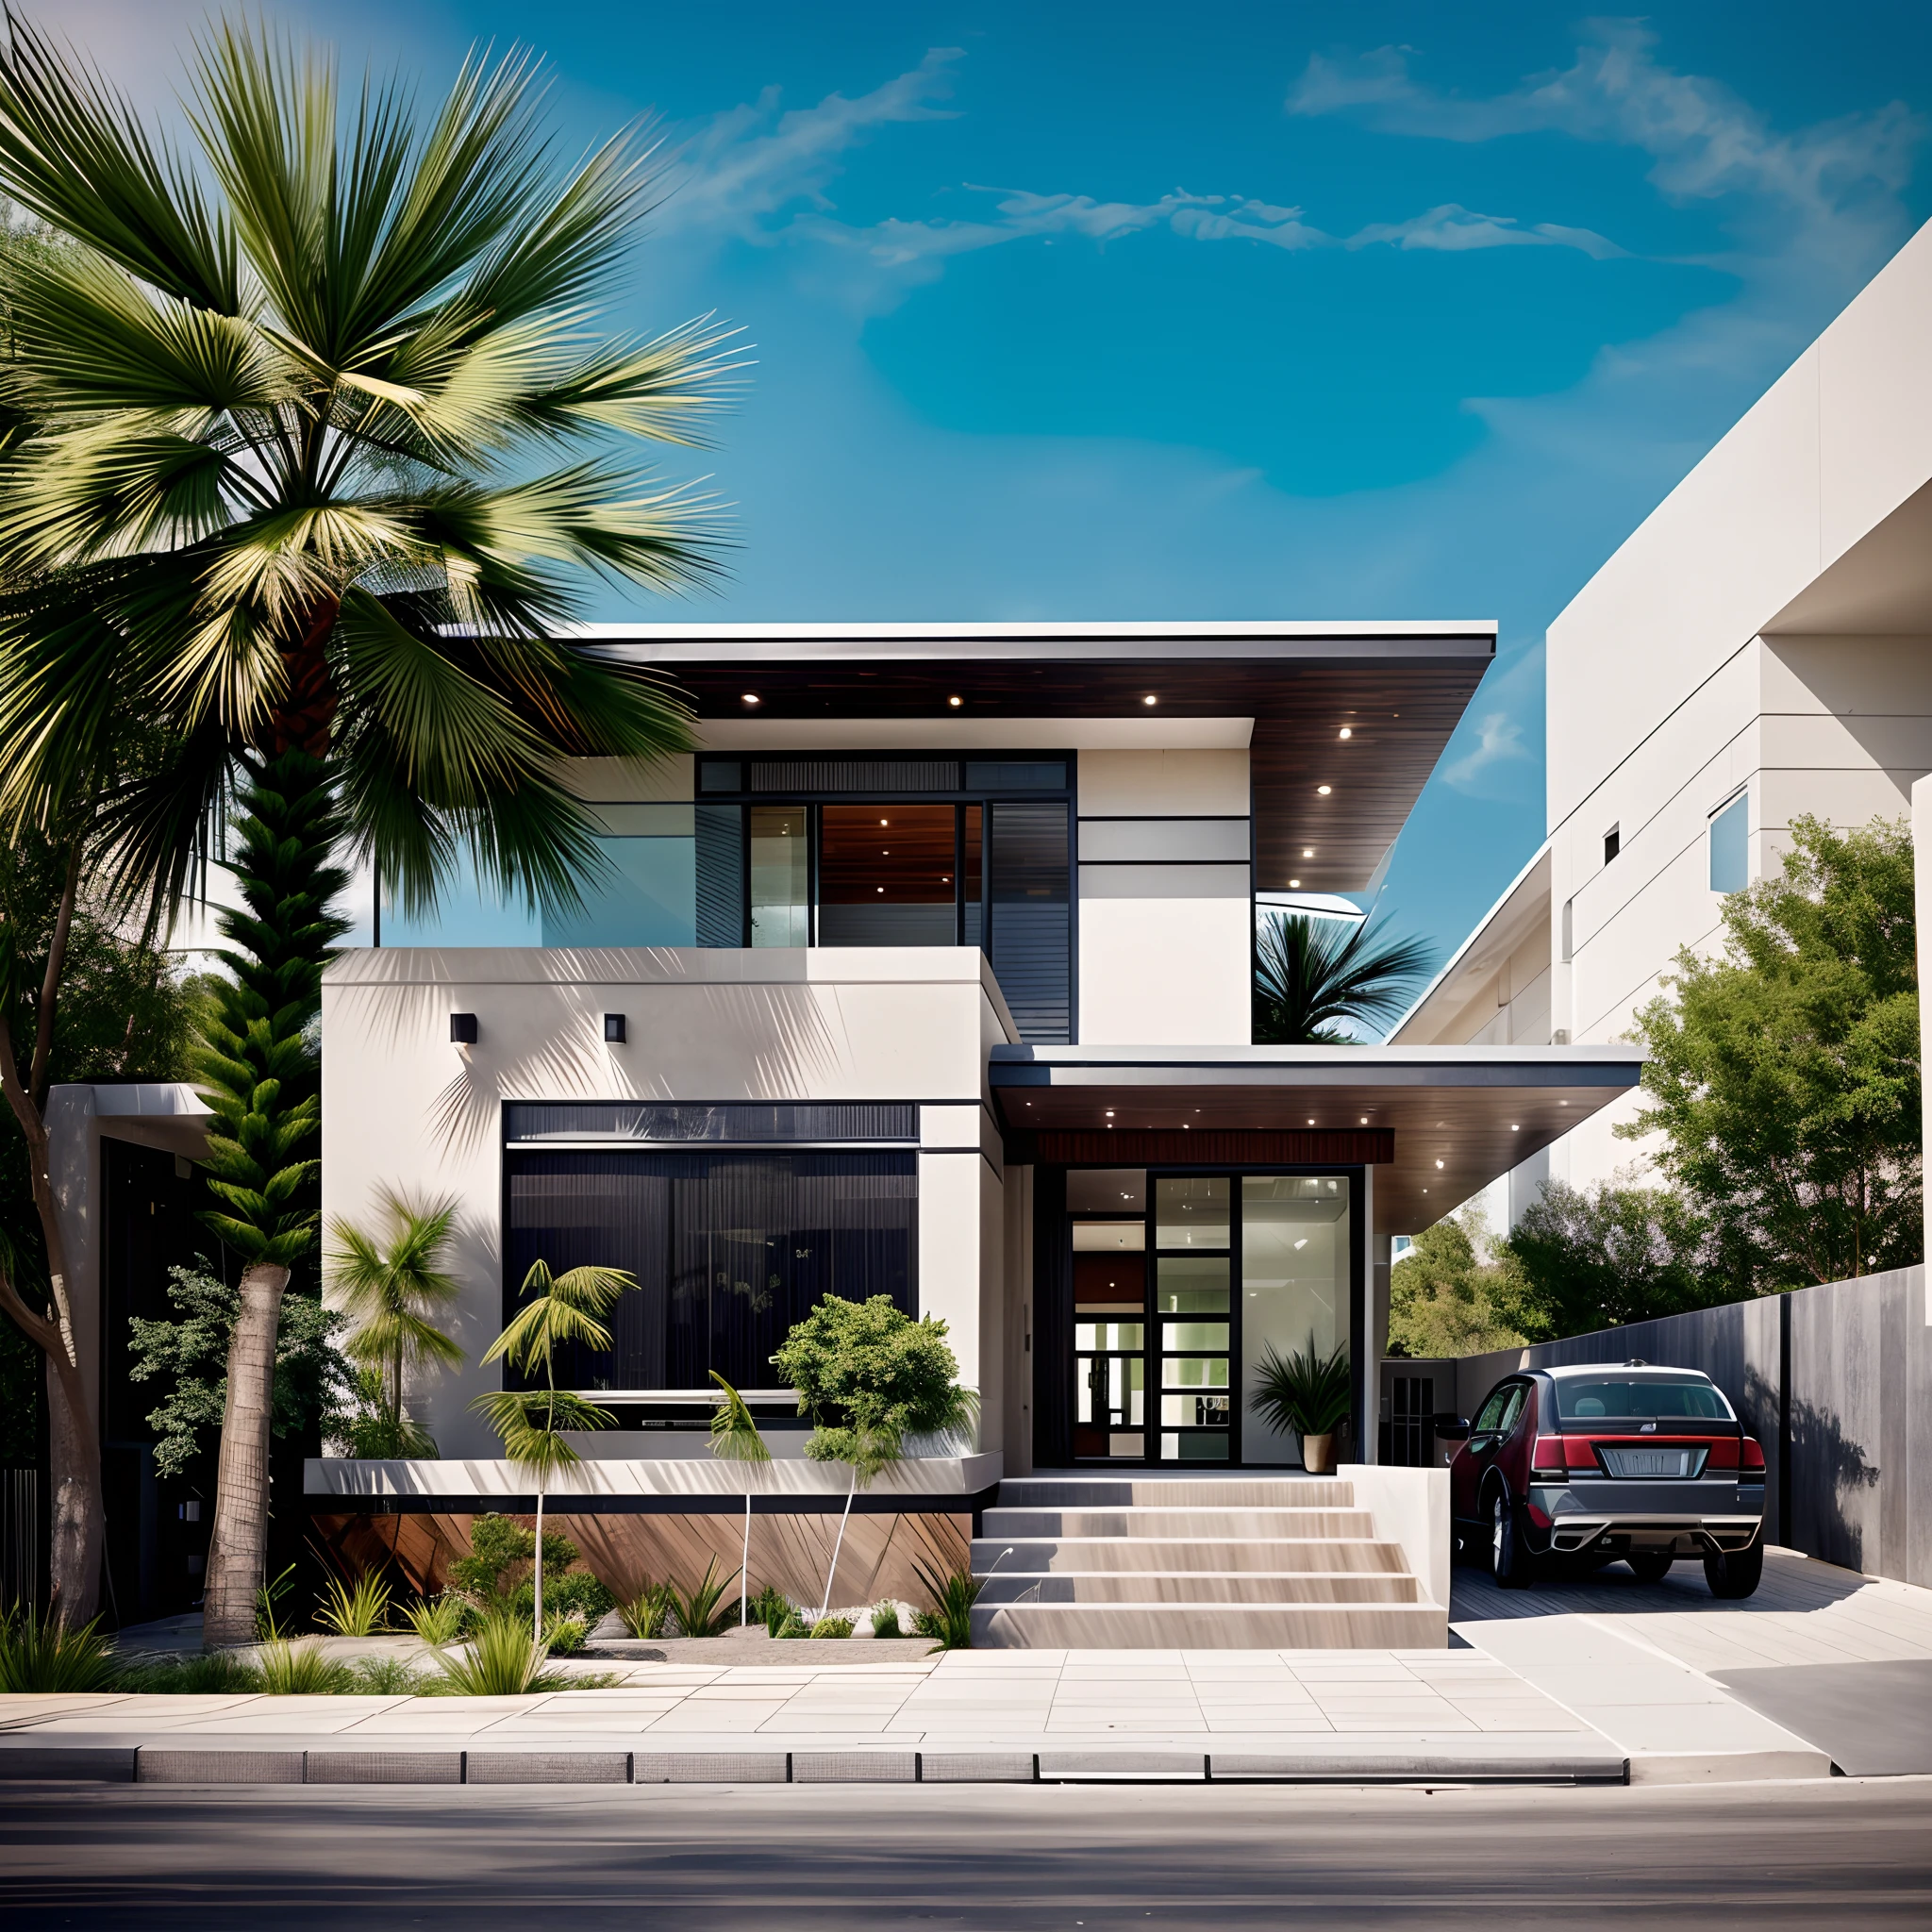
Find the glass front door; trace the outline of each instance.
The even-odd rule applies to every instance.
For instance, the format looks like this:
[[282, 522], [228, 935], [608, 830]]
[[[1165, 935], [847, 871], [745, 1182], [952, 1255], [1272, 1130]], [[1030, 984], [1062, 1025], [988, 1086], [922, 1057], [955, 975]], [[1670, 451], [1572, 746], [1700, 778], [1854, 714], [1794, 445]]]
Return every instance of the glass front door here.
[[1277, 1424], [1257, 1406], [1270, 1383], [1327, 1357], [1349, 1339], [1353, 1273], [1352, 1182], [1347, 1175], [1256, 1174], [1150, 1175], [1143, 1170], [1071, 1170], [1067, 1175], [1074, 1292], [1074, 1452], [1076, 1459], [1290, 1467], [1301, 1463], [1299, 1433]]

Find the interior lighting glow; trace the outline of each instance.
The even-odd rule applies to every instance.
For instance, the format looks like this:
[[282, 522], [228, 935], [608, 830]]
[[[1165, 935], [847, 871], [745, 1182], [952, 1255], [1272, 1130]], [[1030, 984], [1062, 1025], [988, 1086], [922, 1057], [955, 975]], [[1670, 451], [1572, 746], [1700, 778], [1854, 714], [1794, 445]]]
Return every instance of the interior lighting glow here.
[[1339, 738], [1344, 741], [1352, 738], [1352, 727], [1344, 726], [1339, 730]]
[[1299, 878], [1292, 878], [1289, 881], [1291, 889], [1298, 889], [1300, 885]]
[[953, 695], [948, 697], [948, 705], [952, 708], [958, 708], [962, 706], [963, 700], [959, 695]]
[[757, 707], [760, 702], [758, 694], [748, 692], [742, 695], [742, 702], [747, 705]]
[[1156, 695], [1150, 693], [1143, 697], [1143, 704], [1148, 707], [1153, 707], [1157, 704], [1158, 700]]
[[1326, 784], [1316, 787], [1318, 795], [1326, 797], [1331, 794], [1332, 787]]

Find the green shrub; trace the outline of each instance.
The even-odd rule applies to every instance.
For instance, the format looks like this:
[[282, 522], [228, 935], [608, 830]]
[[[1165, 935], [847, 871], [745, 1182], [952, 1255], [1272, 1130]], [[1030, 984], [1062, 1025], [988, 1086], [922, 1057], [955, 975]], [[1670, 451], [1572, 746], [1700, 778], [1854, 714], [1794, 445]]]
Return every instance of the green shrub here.
[[679, 1633], [690, 1638], [712, 1638], [737, 1620], [736, 1603], [720, 1608], [720, 1601], [735, 1579], [735, 1572], [721, 1578], [718, 1574], [718, 1559], [713, 1556], [702, 1581], [688, 1593], [671, 1585]]
[[366, 1638], [387, 1629], [390, 1596], [389, 1585], [378, 1574], [364, 1574], [351, 1587], [336, 1576], [327, 1579], [325, 1595], [316, 1614], [316, 1621], [327, 1629], [344, 1637]]
[[[589, 1571], [580, 1569], [553, 1573], [546, 1549], [543, 1594], [543, 1608], [546, 1619], [553, 1613], [579, 1618], [589, 1629], [614, 1607], [611, 1592]], [[527, 1578], [517, 1587], [510, 1600], [527, 1615], [534, 1606], [534, 1578]]]
[[839, 1639], [850, 1639], [855, 1626], [851, 1619], [840, 1616], [828, 1615], [819, 1619], [811, 1627], [808, 1634], [813, 1640]]
[[896, 1603], [887, 1600], [874, 1607], [872, 1617], [872, 1636], [878, 1640], [896, 1639], [902, 1636]]
[[772, 1638], [777, 1637], [783, 1624], [793, 1613], [792, 1606], [785, 1596], [773, 1586], [768, 1585], [750, 1600], [748, 1610], [749, 1621], [763, 1623]]
[[270, 1695], [317, 1695], [339, 1694], [352, 1688], [353, 1674], [348, 1665], [329, 1658], [317, 1641], [294, 1643], [276, 1638], [261, 1645], [258, 1655], [260, 1691]]
[[218, 1651], [178, 1658], [145, 1658], [116, 1671], [112, 1686], [116, 1690], [142, 1694], [258, 1694], [262, 1689], [261, 1673], [244, 1658], [233, 1653]]
[[575, 1616], [546, 1617], [544, 1628], [546, 1653], [552, 1657], [573, 1656], [582, 1651], [587, 1639], [585, 1624]]
[[438, 1657], [441, 1678], [426, 1687], [430, 1693], [488, 1696], [514, 1695], [567, 1688], [571, 1681], [565, 1674], [542, 1672], [544, 1651], [532, 1638], [528, 1622], [502, 1609], [481, 1612], [466, 1647]]
[[95, 1620], [74, 1628], [31, 1607], [12, 1610], [0, 1617], [0, 1692], [85, 1692], [109, 1689], [117, 1674], [114, 1659]]
[[654, 1584], [646, 1579], [639, 1594], [629, 1602], [617, 1606], [619, 1615], [633, 1639], [648, 1640], [663, 1636], [674, 1608], [675, 1591], [670, 1584]]
[[404, 1618], [416, 1637], [430, 1647], [440, 1649], [455, 1642], [461, 1633], [470, 1607], [458, 1596], [446, 1592], [435, 1599], [422, 1599], [404, 1607]]
[[[530, 1580], [536, 1545], [534, 1530], [493, 1511], [472, 1520], [470, 1555], [453, 1560], [448, 1573], [451, 1588], [482, 1607], [506, 1606], [518, 1589]], [[542, 1539], [546, 1601], [553, 1586], [578, 1559], [578, 1547], [570, 1538], [549, 1530]]]
[[358, 1692], [391, 1695], [416, 1695], [424, 1690], [425, 1679], [407, 1658], [398, 1657], [366, 1657], [352, 1665], [353, 1690]]
[[935, 1650], [972, 1647], [971, 1611], [982, 1586], [968, 1574], [958, 1572], [943, 1574], [921, 1560], [915, 1566], [933, 1601], [933, 1608], [915, 1611], [913, 1622], [916, 1634], [933, 1639]]
[[808, 1627], [798, 1610], [788, 1607], [787, 1611], [777, 1627], [772, 1630], [771, 1634], [774, 1639], [785, 1640], [801, 1639], [808, 1635]]

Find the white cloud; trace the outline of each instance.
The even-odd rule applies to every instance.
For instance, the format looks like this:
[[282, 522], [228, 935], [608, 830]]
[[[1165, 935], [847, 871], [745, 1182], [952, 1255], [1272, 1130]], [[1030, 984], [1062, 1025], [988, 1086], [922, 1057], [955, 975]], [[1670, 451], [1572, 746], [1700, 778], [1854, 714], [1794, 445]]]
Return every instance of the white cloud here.
[[1440, 774], [1445, 782], [1462, 791], [1470, 788], [1474, 780], [1494, 765], [1510, 760], [1527, 759], [1531, 755], [1524, 740], [1522, 725], [1503, 710], [1486, 712], [1476, 724], [1476, 743], [1442, 768]]
[[1370, 224], [1346, 240], [1350, 249], [1384, 242], [1404, 249], [1459, 251], [1518, 245], [1574, 247], [1599, 259], [1626, 253], [1614, 243], [1591, 230], [1545, 223], [1521, 227], [1513, 217], [1482, 214], [1447, 203], [1399, 224]]
[[1635, 21], [1597, 22], [1568, 70], [1531, 76], [1512, 91], [1488, 98], [1470, 98], [1427, 88], [1411, 74], [1412, 48], [1386, 47], [1345, 60], [1315, 55], [1286, 99], [1289, 112], [1307, 116], [1346, 114], [1381, 132], [1480, 142], [1512, 134], [1552, 130], [1583, 140], [1634, 146], [1654, 158], [1650, 180], [1666, 194], [1685, 200], [1740, 194], [1769, 197], [1807, 225], [1838, 220], [1861, 190], [1895, 194], [1909, 177], [1912, 156], [1925, 132], [1923, 122], [1899, 102], [1788, 134], [1774, 132], [1762, 115], [1713, 78], [1672, 72], [1655, 59], [1656, 33]]
[[758, 242], [774, 239], [768, 220], [800, 200], [828, 208], [824, 193], [845, 153], [879, 126], [950, 118], [950, 110], [932, 105], [949, 93], [952, 66], [964, 56], [959, 48], [934, 48], [915, 67], [854, 100], [833, 92], [812, 108], [779, 113], [780, 90], [768, 87], [755, 105], [742, 105], [714, 118], [683, 148], [684, 180], [658, 216], [659, 230], [706, 228]]

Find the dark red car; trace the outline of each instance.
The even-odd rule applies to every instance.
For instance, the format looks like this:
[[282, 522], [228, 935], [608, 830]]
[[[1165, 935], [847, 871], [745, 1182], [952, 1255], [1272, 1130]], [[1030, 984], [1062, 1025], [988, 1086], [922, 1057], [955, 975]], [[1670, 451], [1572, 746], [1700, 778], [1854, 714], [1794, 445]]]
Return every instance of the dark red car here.
[[1537, 1569], [1591, 1570], [1622, 1557], [1643, 1581], [1661, 1580], [1676, 1557], [1701, 1557], [1713, 1595], [1744, 1598], [1757, 1590], [1762, 1570], [1765, 1461], [1760, 1445], [1744, 1430], [1723, 1392], [1701, 1372], [1625, 1363], [1527, 1370], [1500, 1382], [1471, 1419], [1439, 1417], [1438, 1433], [1460, 1443], [1450, 1464], [1457, 1547], [1486, 1551], [1492, 1574], [1504, 1587], [1522, 1587]]

